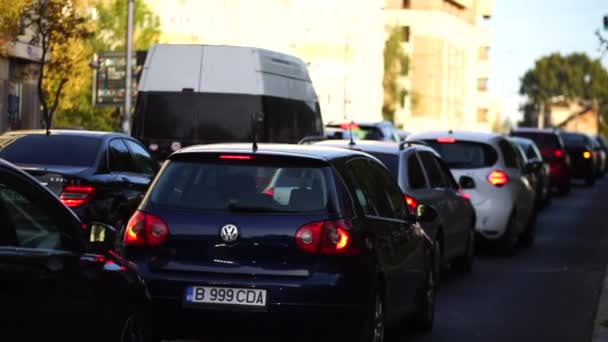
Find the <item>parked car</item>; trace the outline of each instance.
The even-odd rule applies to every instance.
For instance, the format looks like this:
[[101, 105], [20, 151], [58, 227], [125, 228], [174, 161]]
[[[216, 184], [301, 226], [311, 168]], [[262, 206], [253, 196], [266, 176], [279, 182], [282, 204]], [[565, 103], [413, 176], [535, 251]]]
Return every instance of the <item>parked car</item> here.
[[421, 144], [400, 144], [388, 142], [368, 141], [362, 140], [352, 144], [348, 141], [333, 140], [316, 143], [319, 145], [346, 148], [365, 152], [377, 158], [387, 167], [405, 195], [406, 203], [414, 213], [419, 203], [434, 207], [438, 214], [438, 221], [423, 225], [424, 229], [434, 242], [436, 259], [436, 279], [440, 279], [441, 270], [444, 265], [453, 264], [456, 270], [469, 273], [473, 268], [475, 244], [475, 212], [467, 195], [461, 191], [458, 184], [454, 179], [450, 171], [436, 151]]
[[[408, 212], [402, 193], [386, 168], [374, 158], [360, 152], [309, 145], [260, 145], [256, 151], [248, 144], [226, 144], [184, 148], [169, 157], [138, 210], [129, 222], [123, 240], [123, 256], [137, 266], [150, 288], [152, 304], [147, 311], [147, 326], [158, 337], [172, 338], [212, 334], [215, 327], [223, 334], [247, 331], [249, 323], [255, 322], [253, 329], [259, 331], [266, 322], [275, 330], [277, 326], [320, 327], [324, 321], [333, 328], [336, 317], [352, 322], [349, 329], [337, 331], [327, 328], [326, 333], [336, 332], [343, 341], [381, 341], [386, 326], [412, 314], [417, 327], [430, 330], [433, 322], [435, 285], [432, 242]], [[418, 219], [424, 221], [436, 220], [436, 211], [421, 204], [417, 209]]]
[[607, 155], [605, 150], [600, 143], [600, 141], [592, 137], [589, 137], [593, 147], [593, 153], [595, 154], [596, 166], [596, 177], [600, 178], [604, 176], [606, 168], [607, 160]]
[[325, 126], [332, 129], [338, 128], [347, 131], [352, 131], [359, 139], [368, 140], [374, 140], [387, 141], [400, 142], [401, 139], [397, 130], [390, 121], [380, 121], [378, 122], [361, 123], [345, 122], [331, 122]]
[[5, 313], [2, 319], [2, 341], [66, 341], [137, 342], [141, 336], [135, 328], [135, 318], [147, 300], [145, 286], [132, 267], [114, 254], [106, 251], [113, 245], [115, 232], [112, 227], [93, 222], [88, 225], [94, 233], [85, 240], [81, 232], [85, 224], [53, 194], [37, 180], [0, 158], [0, 215], [2, 222], [0, 233], [0, 298]]
[[542, 155], [534, 142], [530, 139], [518, 137], [511, 137], [510, 140], [518, 145], [521, 150], [522, 155], [521, 158], [526, 161], [527, 167], [533, 177], [531, 177], [533, 187], [536, 191], [535, 200], [537, 211], [550, 202], [551, 197], [550, 184], [550, 165], [544, 162]]
[[594, 150], [594, 145], [590, 137], [582, 133], [566, 132], [559, 132], [565, 144], [567, 152], [571, 161], [571, 171], [573, 178], [582, 179], [584, 180], [586, 185], [593, 186], [595, 183], [597, 175], [598, 155]]
[[158, 168], [158, 164], [151, 156], [148, 150], [135, 139], [119, 133], [60, 130], [53, 130], [48, 134], [42, 130], [8, 132], [0, 136], [0, 157], [12, 162], [33, 176], [55, 194], [63, 203], [69, 207], [86, 223], [97, 221], [111, 225], [119, 229], [123, 228], [129, 218], [136, 209]]
[[349, 140], [352, 134], [353, 140], [358, 139], [359, 139], [359, 137], [357, 133], [348, 129], [336, 128], [325, 128], [325, 138], [328, 139], [335, 139], [340, 140], [344, 139]]
[[252, 141], [252, 115], [256, 114], [255, 119], [260, 127], [257, 131], [259, 141], [278, 143], [297, 143], [305, 137], [323, 135], [323, 124], [319, 102], [305, 63], [298, 57], [260, 48], [218, 45], [156, 44], [147, 53], [146, 61], [142, 70], [132, 124], [132, 135], [153, 151], [158, 160], [163, 160], [174, 151], [186, 146], [197, 144]]
[[564, 143], [557, 130], [551, 129], [519, 128], [511, 132], [511, 136], [527, 138], [533, 140], [539, 149], [544, 161], [550, 165], [550, 176], [551, 186], [557, 189], [559, 193], [563, 195], [569, 193], [571, 188], [571, 163], [570, 158], [566, 152]]
[[525, 176], [525, 168], [514, 145], [498, 134], [457, 131], [435, 131], [408, 136], [407, 141], [424, 141], [438, 152], [452, 172], [460, 181], [462, 187], [470, 197], [476, 212], [476, 229], [483, 240], [494, 242], [503, 254], [512, 255], [519, 239], [528, 246], [533, 243], [535, 234], [534, 225], [535, 216], [534, 203], [535, 191]]
[[608, 146], [603, 136], [599, 135], [598, 134], [595, 138], [604, 154], [606, 156], [604, 164], [603, 173], [603, 174], [607, 174], [605, 173], [608, 172]]

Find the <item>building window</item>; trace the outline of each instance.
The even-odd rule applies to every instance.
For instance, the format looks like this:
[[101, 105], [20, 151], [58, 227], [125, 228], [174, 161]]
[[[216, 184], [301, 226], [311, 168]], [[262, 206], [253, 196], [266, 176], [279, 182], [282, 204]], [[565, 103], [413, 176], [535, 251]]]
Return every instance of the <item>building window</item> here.
[[488, 118], [489, 112], [488, 108], [478, 108], [477, 111], [477, 122], [482, 123], [486, 123], [489, 121]]
[[478, 91], [484, 91], [484, 92], [488, 90], [488, 83], [489, 79], [487, 78], [478, 78], [477, 81], [477, 87]]
[[407, 43], [408, 42], [410, 41], [410, 27], [408, 26], [403, 26], [402, 29], [402, 41]]
[[403, 0], [402, 4], [402, 8], [405, 9], [409, 9], [411, 6], [411, 0]]
[[489, 59], [489, 55], [490, 47], [486, 46], [484, 47], [480, 47], [479, 50], [479, 60], [487, 60]]

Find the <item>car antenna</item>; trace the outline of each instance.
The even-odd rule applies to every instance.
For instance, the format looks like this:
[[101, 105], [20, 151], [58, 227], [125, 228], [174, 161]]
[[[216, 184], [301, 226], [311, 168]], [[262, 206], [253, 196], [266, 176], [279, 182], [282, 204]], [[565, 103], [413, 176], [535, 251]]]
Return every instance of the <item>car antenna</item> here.
[[349, 125], [349, 135], [350, 139], [349, 146], [354, 146], [355, 144], [352, 132], [352, 128], [354, 125], [354, 119]]
[[255, 113], [251, 115], [252, 133], [252, 141], [253, 141], [252, 145], [252, 149], [253, 153], [257, 152], [258, 148], [257, 139], [257, 123], [256, 116], [257, 116]]

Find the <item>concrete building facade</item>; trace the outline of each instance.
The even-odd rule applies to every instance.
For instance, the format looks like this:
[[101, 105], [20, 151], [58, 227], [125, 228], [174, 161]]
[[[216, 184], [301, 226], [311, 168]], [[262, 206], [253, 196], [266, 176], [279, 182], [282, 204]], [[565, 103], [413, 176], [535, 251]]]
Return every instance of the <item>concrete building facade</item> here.
[[396, 114], [396, 124], [410, 131], [420, 131], [430, 129], [460, 129], [489, 131], [496, 120], [500, 120], [501, 103], [488, 89], [491, 67], [489, 56], [492, 36], [491, 31], [482, 25], [484, 19], [492, 16], [494, 0], [385, 0], [385, 23], [388, 31], [396, 26], [403, 31], [403, 46], [410, 58], [410, 72], [403, 82], [408, 91], [409, 95]]
[[192, 44], [220, 44], [261, 47], [295, 55], [306, 61], [317, 93], [325, 122], [348, 120], [364, 121], [381, 120], [382, 95], [383, 51], [385, 36], [383, 13], [383, 0], [167, 0], [146, 0], [152, 9], [160, 16], [162, 24], [161, 43]]
[[41, 49], [28, 43], [31, 37], [20, 37], [22, 38], [10, 44], [7, 56], [0, 56], [0, 132], [21, 129], [40, 128], [42, 120], [37, 89], [37, 85], [39, 69], [39, 63], [41, 59]]

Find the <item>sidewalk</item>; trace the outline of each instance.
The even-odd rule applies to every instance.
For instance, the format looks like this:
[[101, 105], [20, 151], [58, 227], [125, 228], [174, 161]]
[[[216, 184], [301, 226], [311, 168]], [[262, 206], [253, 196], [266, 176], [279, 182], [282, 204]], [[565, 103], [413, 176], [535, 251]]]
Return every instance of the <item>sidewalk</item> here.
[[592, 342], [608, 342], [608, 267], [605, 272], [603, 283], [596, 314], [592, 338]]

